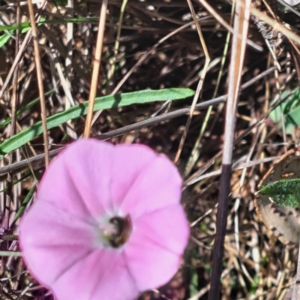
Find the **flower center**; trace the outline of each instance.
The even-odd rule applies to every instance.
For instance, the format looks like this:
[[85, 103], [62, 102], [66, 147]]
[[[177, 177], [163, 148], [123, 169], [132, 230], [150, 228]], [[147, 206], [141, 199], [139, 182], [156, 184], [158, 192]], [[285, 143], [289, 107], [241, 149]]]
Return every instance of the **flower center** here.
[[109, 245], [114, 248], [118, 248], [125, 244], [128, 240], [130, 236], [132, 230], [132, 226], [130, 217], [128, 214], [125, 218], [117, 216], [113, 217], [109, 220], [110, 228], [105, 233], [106, 239]]

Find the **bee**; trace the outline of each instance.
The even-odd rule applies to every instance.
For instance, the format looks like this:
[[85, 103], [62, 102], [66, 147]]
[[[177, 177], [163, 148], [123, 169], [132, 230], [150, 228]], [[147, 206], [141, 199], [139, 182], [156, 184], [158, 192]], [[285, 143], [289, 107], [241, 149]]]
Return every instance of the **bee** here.
[[114, 225], [116, 229], [116, 232], [111, 234], [109, 238], [109, 242], [112, 247], [114, 248], [118, 248], [125, 244], [129, 239], [132, 229], [131, 217], [128, 215], [124, 218], [120, 217], [114, 217], [110, 219], [110, 223]]

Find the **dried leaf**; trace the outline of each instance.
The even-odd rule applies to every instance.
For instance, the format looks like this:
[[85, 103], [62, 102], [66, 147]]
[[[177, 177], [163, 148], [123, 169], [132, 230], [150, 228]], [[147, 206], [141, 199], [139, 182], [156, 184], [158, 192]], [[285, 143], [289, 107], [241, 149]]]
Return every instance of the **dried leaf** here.
[[[271, 201], [269, 197], [265, 195], [259, 194], [255, 200], [256, 211], [266, 226], [268, 228], [278, 235], [281, 241], [286, 244], [286, 243], [290, 242], [298, 244], [300, 235], [300, 219], [299, 210], [294, 208], [279, 205]], [[286, 179], [293, 179], [300, 178], [300, 152], [299, 154], [300, 147], [295, 150], [290, 151], [280, 158], [270, 169], [264, 177], [258, 187], [264, 187], [271, 183]]]

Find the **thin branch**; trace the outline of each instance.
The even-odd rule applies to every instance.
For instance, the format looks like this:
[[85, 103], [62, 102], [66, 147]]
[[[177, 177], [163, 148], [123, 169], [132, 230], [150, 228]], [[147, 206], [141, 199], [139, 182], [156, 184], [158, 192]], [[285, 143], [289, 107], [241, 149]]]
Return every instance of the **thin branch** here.
[[37, 75], [38, 84], [40, 100], [41, 110], [41, 116], [43, 128], [44, 149], [45, 155], [45, 166], [47, 167], [49, 163], [49, 148], [47, 128], [46, 112], [45, 97], [43, 82], [43, 72], [41, 64], [41, 59], [39, 50], [38, 39], [38, 33], [35, 21], [33, 5], [31, 0], [28, 0], [28, 7], [30, 18], [34, 48], [35, 60]]
[[220, 295], [220, 284], [223, 262], [224, 240], [226, 232], [228, 209], [228, 199], [230, 191], [232, 156], [234, 141], [234, 135], [236, 119], [236, 111], [241, 79], [241, 74], [244, 60], [249, 22], [251, 0], [242, 0], [238, 2], [243, 2], [243, 5], [237, 5], [235, 9], [236, 13], [234, 21], [234, 32], [232, 44], [231, 58], [229, 72], [229, 80], [228, 97], [226, 111], [224, 138], [224, 148], [222, 162], [222, 172], [220, 180], [220, 184], [218, 200], [218, 207], [216, 229], [216, 236], [214, 245], [210, 291], [209, 296], [209, 300], [218, 300]]
[[[268, 16], [254, 7], [251, 7], [251, 13], [259, 19], [263, 21], [273, 27], [274, 30], [279, 31], [290, 39], [299, 44], [300, 44], [300, 37], [296, 34], [287, 28], [282, 24]], [[237, 5], [242, 6], [238, 0]]]
[[207, 73], [210, 61], [210, 56], [202, 33], [200, 24], [198, 20], [192, 4], [191, 0], [187, 0], [194, 21], [196, 26], [200, 41], [200, 43], [203, 49], [205, 57], [205, 63], [202, 71], [200, 77], [197, 87], [196, 92], [193, 99], [190, 112], [181, 138], [177, 152], [175, 157], [174, 162], [177, 163], [180, 157], [186, 138], [191, 122], [194, 110], [202, 89], [206, 74]]
[[108, 0], [103, 0], [100, 16], [96, 48], [95, 53], [95, 59], [93, 65], [92, 77], [91, 81], [91, 85], [89, 97], [89, 102], [88, 109], [83, 137], [87, 138], [90, 136], [94, 106], [98, 83], [98, 79], [100, 68], [101, 59], [102, 53], [105, 25], [107, 8]]
[[[293, 298], [291, 299], [295, 300], [300, 299], [300, 251], [298, 251], [298, 255], [297, 268], [297, 272], [296, 272], [294, 285], [293, 292]], [[298, 246], [300, 250], [300, 238], [299, 240], [299, 244]]]
[[[196, 163], [199, 159], [202, 148], [202, 139], [203, 137], [208, 124], [209, 118], [210, 118], [213, 106], [210, 106], [207, 111], [203, 121], [201, 127], [198, 137], [194, 145], [184, 171], [184, 177], [186, 178], [189, 174]], [[231, 34], [232, 33], [228, 32], [227, 35], [225, 44], [221, 61], [221, 65], [218, 73], [217, 82], [214, 90], [213, 97], [214, 99], [217, 95], [217, 94], [223, 73], [227, 56]], [[230, 25], [232, 25], [234, 16], [234, 5], [232, 5], [231, 16], [230, 21]], [[218, 113], [213, 120], [217, 120], [218, 116], [217, 117]], [[225, 105], [220, 105], [218, 111], [220, 111], [220, 106], [222, 107]]]
[[[26, 48], [28, 44], [31, 39], [32, 35], [32, 29], [30, 29], [26, 34], [26, 35], [19, 50], [9, 71], [1, 88], [0, 93], [0, 99], [3, 97], [4, 93], [6, 90], [14, 72], [16, 67], [20, 61]], [[44, 0], [42, 4], [42, 9], [39, 11], [42, 11], [46, 5], [47, 4], [47, 0]], [[37, 18], [37, 22], [40, 20], [41, 16], [39, 15]]]
[[[162, 115], [158, 116], [119, 128], [108, 132], [97, 137], [103, 139], [107, 139], [135, 130], [148, 126], [157, 124], [160, 122], [181, 116], [190, 112], [190, 108], [184, 108]], [[28, 166], [28, 164], [42, 160], [44, 157], [44, 153], [39, 155], [35, 156], [7, 166], [0, 168], [0, 175], [8, 172], [12, 172], [21, 170]], [[196, 104], [198, 105], [194, 108], [198, 110], [207, 108], [211, 105], [215, 105], [225, 101], [227, 98], [227, 94], [213, 99]], [[259, 80], [267, 76], [274, 71], [275, 66], [273, 66], [250, 80], [242, 85], [240, 91], [250, 86]], [[58, 148], [60, 149], [53, 150], [49, 152], [51, 157], [59, 153], [63, 148]], [[290, 59], [286, 59], [282, 64], [283, 65], [287, 63]], [[246, 136], [243, 133], [242, 137]], [[188, 181], [193, 179], [191, 177]], [[249, 129], [252, 130], [251, 126]], [[196, 176], [195, 177], [199, 176], [199, 174]]]

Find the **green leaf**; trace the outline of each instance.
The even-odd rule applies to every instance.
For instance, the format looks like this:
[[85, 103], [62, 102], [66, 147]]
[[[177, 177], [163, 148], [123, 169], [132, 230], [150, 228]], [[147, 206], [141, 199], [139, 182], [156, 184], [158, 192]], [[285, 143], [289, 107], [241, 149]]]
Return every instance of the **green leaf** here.
[[[20, 115], [27, 110], [39, 102], [40, 98], [36, 98], [16, 112], [16, 116], [18, 116]], [[0, 122], [0, 128], [4, 127], [5, 126], [11, 122], [11, 117], [7, 117], [1, 124]], [[55, 92], [54, 89], [45, 93], [45, 97], [46, 96], [50, 95]]]
[[11, 36], [7, 33], [4, 33], [4, 34], [0, 36], [0, 48], [1, 48], [9, 41], [10, 37]]
[[28, 204], [31, 199], [36, 188], [36, 186], [33, 186], [29, 191], [26, 196], [22, 203], [22, 204], [17, 213], [15, 217], [11, 226], [13, 226], [17, 220], [21, 217], [25, 210]]
[[[0, 27], [4, 28], [8, 28], [4, 30], [10, 31], [9, 32], [8, 34], [7, 32], [0, 36], [0, 48], [1, 48], [9, 41], [11, 37], [14, 33], [14, 30], [20, 28], [18, 29], [22, 29], [21, 32], [22, 33], [26, 33], [31, 27], [30, 28], [30, 23], [22, 23], [25, 24], [24, 27], [17, 25], [10, 25], [6, 26], [6, 25]], [[45, 22], [46, 20], [45, 18], [41, 18], [41, 22]], [[39, 27], [42, 24], [38, 24]], [[1, 29], [0, 31], [2, 31]]]
[[197, 269], [193, 268], [191, 268], [191, 278], [189, 288], [190, 292], [190, 296], [192, 297], [197, 294], [199, 290], [198, 287], [198, 278]]
[[292, 134], [296, 127], [300, 125], [300, 89], [295, 90], [297, 91], [292, 92], [287, 90], [282, 93], [280, 97], [280, 101], [283, 101], [281, 105], [276, 106], [272, 111], [269, 116], [273, 121], [277, 123], [279, 128], [282, 129], [282, 114], [283, 114], [285, 126], [285, 130], [287, 134]]
[[[133, 104], [143, 104], [157, 101], [176, 100], [183, 99], [194, 95], [194, 91], [186, 88], [169, 88], [171, 89], [155, 90], [146, 90], [128, 93], [106, 96], [95, 99], [94, 111], [126, 106]], [[43, 132], [42, 122], [40, 121], [30, 127], [9, 138], [0, 144], [0, 157], [2, 157], [6, 154], [22, 146], [32, 140]], [[87, 101], [64, 111], [58, 113], [47, 118], [47, 129], [51, 129], [60, 125], [70, 120], [86, 115], [88, 103]]]
[[68, 4], [67, 0], [55, 0], [54, 2], [56, 6], [60, 6], [64, 7]]
[[263, 187], [259, 192], [261, 195], [265, 195], [271, 198], [276, 204], [284, 206], [296, 208], [300, 206], [300, 178], [296, 178], [298, 179], [285, 179], [273, 182]]
[[[43, 24], [58, 24], [77, 23], [83, 23], [94, 22], [98, 21], [98, 17], [91, 17], [85, 18], [87, 17], [82, 17], [80, 18], [76, 18], [60, 19], [56, 19], [48, 20], [44, 18], [41, 18], [38, 23], [37, 21], [37, 26], [41, 26]], [[0, 25], [0, 31], [11, 30], [15, 30], [20, 29], [24, 30], [25, 29], [27, 31], [21, 31], [24, 32], [28, 31], [31, 27], [31, 26], [30, 22], [24, 22], [24, 23], [9, 25]]]

